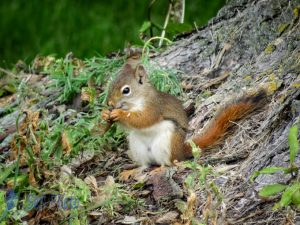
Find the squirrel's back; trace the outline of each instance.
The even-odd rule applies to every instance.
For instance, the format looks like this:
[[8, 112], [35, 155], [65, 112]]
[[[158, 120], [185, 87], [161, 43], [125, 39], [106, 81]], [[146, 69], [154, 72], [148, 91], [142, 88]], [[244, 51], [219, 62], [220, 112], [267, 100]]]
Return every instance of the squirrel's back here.
[[166, 120], [170, 120], [174, 122], [176, 126], [178, 126], [186, 131], [188, 130], [188, 119], [185, 111], [182, 105], [182, 102], [174, 96], [170, 95], [170, 94], [158, 91], [157, 92], [158, 95], [157, 99], [159, 103], [159, 107], [161, 107], [162, 111], [162, 117]]

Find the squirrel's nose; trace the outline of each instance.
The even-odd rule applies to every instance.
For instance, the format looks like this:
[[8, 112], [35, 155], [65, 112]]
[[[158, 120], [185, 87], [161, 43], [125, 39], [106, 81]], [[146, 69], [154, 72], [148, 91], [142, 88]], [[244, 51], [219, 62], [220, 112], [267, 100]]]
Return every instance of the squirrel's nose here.
[[108, 106], [112, 108], [114, 108], [115, 105], [113, 101], [108, 101]]

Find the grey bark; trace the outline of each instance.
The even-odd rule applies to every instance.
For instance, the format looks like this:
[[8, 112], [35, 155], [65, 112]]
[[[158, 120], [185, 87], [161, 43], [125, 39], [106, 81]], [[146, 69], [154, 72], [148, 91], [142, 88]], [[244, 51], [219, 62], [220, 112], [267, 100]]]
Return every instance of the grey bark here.
[[[225, 181], [219, 186], [224, 194], [225, 219], [220, 224], [226, 223], [233, 224], [279, 224], [286, 223], [289, 217], [296, 221], [300, 221], [299, 214], [288, 214], [284, 209], [277, 212], [272, 211], [272, 207], [277, 198], [270, 202], [266, 202], [258, 196], [258, 190], [264, 185], [279, 182], [287, 183], [291, 178], [281, 173], [270, 175], [259, 175], [253, 184], [248, 180], [253, 172], [268, 166], [287, 166], [289, 162], [288, 131], [292, 124], [298, 122], [300, 106], [299, 98], [300, 94], [299, 86], [300, 78], [300, 42], [299, 8], [300, 1], [276, 0], [237, 0], [230, 2], [219, 11], [218, 15], [205, 26], [189, 34], [183, 35], [170, 47], [161, 54], [154, 57], [153, 62], [182, 71], [182, 79], [188, 98], [193, 98], [196, 103], [196, 110], [190, 121], [190, 125], [195, 134], [201, 131], [213, 116], [218, 108], [245, 90], [257, 90], [261, 86], [270, 90], [269, 100], [262, 110], [239, 122], [234, 133], [230, 135], [223, 146], [217, 149], [203, 159], [220, 167], [226, 167], [226, 163], [234, 166], [224, 175]], [[222, 82], [214, 82], [217, 78], [223, 76]], [[300, 164], [300, 160], [298, 156], [296, 165]], [[209, 97], [204, 93], [210, 91]], [[199, 211], [203, 208], [199, 207]]]

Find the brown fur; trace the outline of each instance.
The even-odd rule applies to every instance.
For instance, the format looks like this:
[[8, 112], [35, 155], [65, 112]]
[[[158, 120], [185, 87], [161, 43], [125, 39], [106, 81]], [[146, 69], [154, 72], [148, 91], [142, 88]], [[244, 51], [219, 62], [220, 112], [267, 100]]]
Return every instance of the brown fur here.
[[177, 129], [173, 134], [172, 136], [171, 143], [171, 157], [170, 161], [172, 164], [175, 160], [180, 161], [184, 160], [186, 157], [185, 153], [183, 150], [185, 141], [185, 137], [186, 133], [181, 129]]
[[[237, 121], [261, 106], [265, 99], [266, 93], [263, 89], [257, 93], [253, 95], [246, 95], [238, 100], [237, 102], [230, 104], [223, 109], [221, 111], [216, 117], [212, 123], [203, 135], [197, 136], [191, 139], [203, 152], [209, 147], [219, 143], [219, 142], [233, 124], [232, 122]], [[187, 158], [192, 157], [192, 152], [191, 147], [189, 143], [184, 143], [184, 153]]]
[[[107, 121], [119, 122], [127, 127], [139, 129], [150, 127], [164, 120], [169, 120], [173, 122], [175, 126], [175, 130], [172, 135], [171, 146], [171, 156], [170, 161], [174, 163], [174, 160], [180, 161], [192, 156], [191, 145], [185, 141], [186, 133], [188, 129], [188, 119], [180, 101], [175, 97], [166, 93], [161, 92], [155, 89], [150, 83], [146, 72], [141, 65], [133, 65], [126, 64], [120, 72], [118, 77], [113, 81], [108, 94], [108, 103], [112, 109], [111, 111], [105, 109], [102, 113], [102, 118]], [[266, 92], [263, 90], [255, 94], [246, 95], [236, 101], [226, 106], [216, 117], [203, 135], [192, 138], [192, 141], [203, 150], [204, 150], [218, 143], [233, 124], [232, 121], [237, 121], [262, 105], [263, 99], [265, 99]], [[133, 103], [143, 97], [143, 107], [137, 111], [131, 110]], [[125, 96], [122, 95], [121, 90], [124, 85], [129, 85], [132, 91], [131, 95]]]

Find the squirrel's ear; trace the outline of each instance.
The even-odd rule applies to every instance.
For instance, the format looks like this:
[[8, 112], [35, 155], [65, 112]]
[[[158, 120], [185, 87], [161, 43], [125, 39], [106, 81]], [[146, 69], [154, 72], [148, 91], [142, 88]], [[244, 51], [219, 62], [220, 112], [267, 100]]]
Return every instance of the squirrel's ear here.
[[130, 64], [126, 63], [122, 68], [121, 71], [126, 74], [133, 74], [134, 71], [133, 70], [132, 66]]
[[148, 78], [147, 73], [144, 67], [142, 67], [144, 66], [140, 64], [138, 65], [137, 66], [135, 72], [135, 77], [137, 80], [139, 84], [143, 84], [147, 79]]

